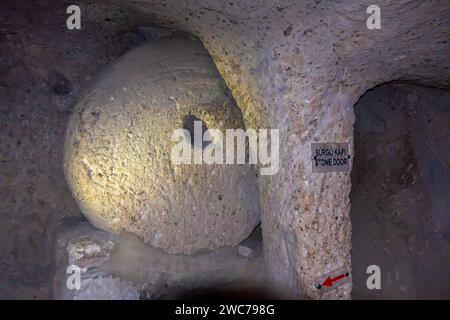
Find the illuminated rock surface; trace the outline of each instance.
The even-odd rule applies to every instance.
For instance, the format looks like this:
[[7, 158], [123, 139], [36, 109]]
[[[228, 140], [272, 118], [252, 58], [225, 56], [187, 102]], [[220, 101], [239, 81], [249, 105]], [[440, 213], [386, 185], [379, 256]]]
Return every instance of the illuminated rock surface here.
[[382, 8], [381, 30], [371, 30], [366, 27], [367, 14], [366, 9], [373, 1], [299, 1], [295, 0], [279, 1], [186, 1], [167, 0], [130, 3], [122, 1], [109, 1], [119, 8], [135, 10], [152, 22], [193, 33], [201, 39], [228, 85], [242, 112], [247, 128], [280, 128], [280, 170], [276, 175], [259, 177], [264, 255], [268, 274], [275, 289], [289, 297], [345, 299], [351, 296], [351, 283], [322, 295], [313, 284], [316, 278], [342, 267], [351, 270], [350, 172], [311, 173], [311, 143], [324, 142], [342, 142], [349, 143], [352, 156], [354, 114], [353, 107], [363, 93], [379, 84], [395, 80], [410, 81], [429, 86], [449, 87], [449, 36], [448, 19], [450, 6], [448, 2], [400, 1], [379, 1], [375, 3]]
[[[208, 128], [224, 130], [244, 127], [241, 114], [207, 52], [197, 40], [181, 39], [161, 39], [130, 51], [104, 73], [101, 78], [79, 102], [75, 109], [68, 128], [65, 149], [64, 169], [68, 185], [85, 216], [97, 227], [117, 234], [122, 231], [127, 231], [138, 236], [147, 243], [171, 253], [192, 253], [202, 249], [211, 249], [237, 244], [248, 236], [259, 221], [258, 196], [255, 169], [248, 165], [175, 165], [171, 159], [171, 151], [178, 141], [172, 142], [171, 137], [174, 130], [190, 126], [185, 122], [200, 118]], [[185, 138], [185, 143], [192, 149], [191, 141]]]
[[[373, 257], [384, 248], [384, 238], [369, 239], [367, 230], [358, 230], [377, 250], [351, 248], [352, 226], [350, 220], [350, 173], [311, 173], [310, 145], [314, 142], [348, 142], [353, 150], [354, 105], [366, 91], [380, 84], [401, 81], [449, 90], [450, 86], [449, 26], [450, 6], [449, 1], [391, 0], [301, 0], [234, 0], [230, 1], [204, 0], [79, 1], [82, 11], [82, 31], [64, 30], [66, 2], [2, 2], [0, 11], [1, 57], [0, 85], [2, 120], [0, 145], [1, 155], [0, 272], [6, 281], [0, 281], [0, 298], [46, 298], [50, 295], [49, 284], [52, 273], [55, 224], [63, 218], [81, 214], [62, 176], [62, 148], [67, 121], [75, 102], [99, 71], [104, 69], [127, 50], [154, 36], [142, 31], [150, 26], [168, 27], [163, 33], [170, 35], [174, 28], [197, 36], [210, 54], [241, 110], [246, 128], [280, 128], [280, 169], [276, 176], [258, 177], [265, 262], [271, 283], [292, 298], [350, 298], [352, 288], [350, 284], [320, 295], [314, 284], [314, 279], [343, 266], [352, 270], [351, 256], [368, 255], [372, 264]], [[445, 249], [449, 248], [448, 212], [446, 180], [448, 173], [446, 162], [438, 161], [423, 178], [433, 191], [429, 198], [434, 208], [432, 229], [430, 243], [436, 242]], [[434, 114], [430, 124], [425, 120], [411, 130], [419, 146], [426, 145], [425, 151], [442, 141], [442, 152], [449, 144], [448, 135], [431, 134], [437, 121], [445, 118]], [[381, 7], [381, 30], [370, 30], [366, 28], [367, 7], [374, 4]], [[396, 234], [396, 243], [411, 243], [414, 252], [420, 239], [406, 239]], [[440, 260], [426, 261], [446, 268], [438, 249], [433, 252]], [[364, 276], [358, 286], [365, 289], [365, 265], [358, 265]], [[375, 132], [386, 130], [382, 124], [371, 123]], [[375, 226], [387, 230], [388, 219], [379, 219], [384, 223]], [[422, 162], [433, 155], [417, 153]], [[433, 269], [423, 268], [427, 278]], [[403, 267], [409, 267], [410, 261], [405, 259]], [[364, 199], [360, 202], [367, 208], [368, 202]], [[425, 290], [433, 289], [429, 281]], [[353, 282], [361, 280], [355, 276]]]

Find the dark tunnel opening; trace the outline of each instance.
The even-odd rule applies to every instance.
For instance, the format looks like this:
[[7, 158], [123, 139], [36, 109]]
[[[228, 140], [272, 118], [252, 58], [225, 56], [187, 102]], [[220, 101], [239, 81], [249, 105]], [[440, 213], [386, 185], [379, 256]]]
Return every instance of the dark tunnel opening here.
[[[355, 158], [353, 163], [351, 200], [352, 238], [353, 299], [421, 299], [450, 297], [450, 283], [444, 280], [450, 277], [449, 227], [450, 223], [449, 178], [450, 92], [418, 86], [389, 83], [368, 91], [355, 106]], [[370, 275], [366, 269], [372, 265], [380, 266], [381, 289], [368, 289], [366, 281]]]

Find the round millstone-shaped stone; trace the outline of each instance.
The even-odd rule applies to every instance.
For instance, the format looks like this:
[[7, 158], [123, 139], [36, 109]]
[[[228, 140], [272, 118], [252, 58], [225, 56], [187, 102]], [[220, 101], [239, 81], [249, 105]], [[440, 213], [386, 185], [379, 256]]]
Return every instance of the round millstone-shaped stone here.
[[[145, 242], [171, 253], [193, 253], [202, 249], [210, 249], [237, 244], [247, 237], [259, 222], [258, 192], [255, 168], [249, 165], [211, 164], [174, 164], [171, 159], [172, 148], [180, 141], [171, 141], [173, 130], [185, 128], [189, 130], [195, 120], [201, 120], [204, 127], [218, 129], [225, 135], [225, 129], [244, 128], [242, 116], [211, 58], [200, 42], [188, 39], [168, 38], [149, 43], [130, 51], [101, 75], [99, 81], [84, 95], [75, 108], [68, 125], [64, 155], [64, 169], [67, 183], [83, 213], [96, 227], [116, 234], [125, 231], [135, 234]], [[192, 149], [191, 140], [186, 137], [186, 142]]]

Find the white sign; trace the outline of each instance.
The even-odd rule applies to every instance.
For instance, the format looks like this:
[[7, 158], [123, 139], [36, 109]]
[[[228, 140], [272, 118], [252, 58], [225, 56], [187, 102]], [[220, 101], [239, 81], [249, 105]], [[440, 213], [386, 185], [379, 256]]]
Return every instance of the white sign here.
[[350, 162], [351, 158], [349, 154], [349, 143], [312, 143], [311, 145], [312, 159], [311, 157], [312, 165], [312, 173], [333, 172], [349, 172], [351, 167]]

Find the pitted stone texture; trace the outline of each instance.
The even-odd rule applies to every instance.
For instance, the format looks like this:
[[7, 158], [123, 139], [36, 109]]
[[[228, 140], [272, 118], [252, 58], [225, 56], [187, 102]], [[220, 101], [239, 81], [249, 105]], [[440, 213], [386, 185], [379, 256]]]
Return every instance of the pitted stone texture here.
[[55, 252], [55, 263], [56, 267], [65, 269], [70, 265], [75, 265], [81, 268], [99, 266], [109, 258], [117, 238], [111, 234], [95, 228], [88, 222], [84, 219], [64, 219], [59, 226], [57, 233], [57, 238]]
[[[109, 279], [111, 275], [102, 270], [102, 267], [109, 259], [117, 240], [116, 236], [95, 228], [85, 219], [69, 218], [62, 221], [58, 227], [55, 251], [55, 266], [56, 268], [53, 281], [53, 290], [54, 298], [60, 300], [69, 300], [78, 298], [82, 299], [86, 299], [90, 296], [94, 296], [93, 285], [104, 282], [103, 278], [107, 278], [105, 285], [105, 290], [110, 291], [111, 297], [118, 292], [112, 286], [106, 287], [110, 284], [118, 284], [118, 281]], [[70, 288], [67, 283], [73, 283], [74, 282], [70, 279], [79, 270], [80, 282], [80, 289]], [[102, 291], [96, 295], [99, 300], [105, 297]]]
[[[189, 0], [185, 1], [165, 0], [131, 2], [111, 0], [107, 3], [147, 16], [147, 23], [156, 23], [194, 33], [202, 40], [232, 92], [243, 114], [247, 128], [280, 128], [280, 169], [276, 175], [260, 177], [261, 218], [264, 242], [264, 254], [269, 274], [274, 285], [291, 297], [319, 298], [313, 279], [345, 265], [350, 270], [351, 233], [349, 192], [351, 181], [348, 173], [311, 174], [310, 143], [315, 142], [348, 142], [353, 150], [353, 105], [364, 92], [378, 84], [393, 80], [416, 81], [428, 85], [449, 86], [449, 25], [450, 3], [446, 1], [401, 0], [397, 1], [379, 0], [376, 4], [381, 7], [382, 30], [370, 30], [366, 27], [367, 7], [374, 4], [371, 0], [319, 0], [245, 1]], [[350, 284], [327, 293], [320, 298], [350, 298]]]
[[225, 129], [244, 128], [242, 116], [207, 52], [197, 40], [173, 38], [152, 42], [129, 52], [109, 69], [77, 105], [68, 127], [65, 147], [64, 168], [67, 182], [77, 202], [85, 215], [95, 226], [116, 234], [125, 231], [135, 234], [148, 243], [172, 253], [192, 253], [202, 249], [211, 249], [229, 245], [235, 245], [247, 237], [259, 221], [258, 194], [255, 169], [247, 165], [176, 165], [171, 162], [171, 150], [179, 141], [171, 142], [172, 131], [183, 128], [183, 121], [189, 114], [203, 120], [208, 128], [220, 129], [224, 133]]

